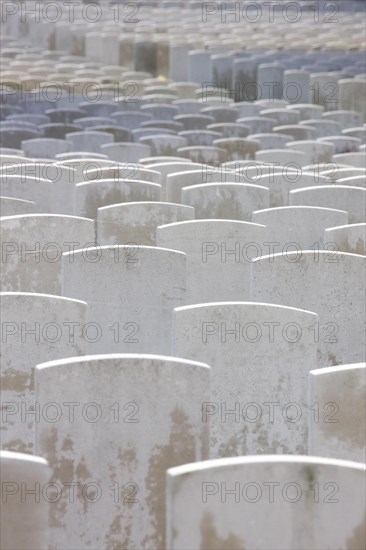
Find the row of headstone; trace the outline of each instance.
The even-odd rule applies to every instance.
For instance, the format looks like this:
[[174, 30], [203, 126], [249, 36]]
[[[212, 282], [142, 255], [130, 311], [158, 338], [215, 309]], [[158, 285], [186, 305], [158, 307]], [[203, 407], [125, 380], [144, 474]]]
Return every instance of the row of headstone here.
[[[308, 426], [319, 422], [319, 400], [309, 405], [308, 396], [309, 372], [315, 368], [362, 360], [364, 348], [358, 325], [350, 315], [356, 312], [335, 301], [333, 310], [339, 309], [342, 315], [331, 312], [325, 295], [323, 310], [316, 308], [320, 315], [298, 308], [311, 306], [304, 296], [297, 308], [269, 303], [237, 301], [201, 304], [181, 307], [153, 302], [144, 310], [119, 300], [110, 304], [105, 294], [84, 301], [45, 294], [8, 292], [2, 294], [3, 443], [6, 449], [24, 452], [34, 452], [34, 428], [39, 420], [39, 404], [34, 394], [35, 365], [46, 360], [87, 354], [112, 353], [146, 353], [150, 349], [162, 354], [205, 362], [213, 369], [209, 394], [201, 401], [202, 421], [211, 424], [210, 454], [214, 457], [269, 453], [302, 454], [308, 452]], [[357, 427], [355, 448], [339, 449], [343, 457], [361, 461], [364, 444], [364, 432]], [[136, 292], [131, 287], [131, 301], [137, 304], [143, 281], [141, 275], [135, 284]], [[180, 261], [178, 252], [156, 249], [160, 262], [166, 254]], [[352, 401], [356, 399], [353, 389], [345, 390], [344, 399]], [[352, 418], [362, 419], [362, 410], [356, 406], [352, 411]], [[342, 289], [334, 284], [329, 291], [341, 295]], [[102, 284], [94, 270], [95, 288]], [[343, 438], [342, 425], [333, 428]], [[342, 254], [340, 260], [347, 261], [352, 255]], [[332, 369], [323, 369], [319, 371], [332, 375]], [[151, 271], [154, 266], [151, 260], [146, 264]], [[350, 300], [360, 298], [355, 291]], [[329, 402], [323, 402], [322, 411], [326, 409]], [[173, 346], [168, 346], [173, 331]], [[334, 411], [341, 409], [337, 400]], [[125, 304], [121, 314], [118, 305]], [[360, 382], [361, 400], [364, 390]], [[145, 318], [148, 310], [152, 318]], [[347, 415], [342, 424], [347, 424]], [[179, 296], [174, 301], [179, 304]]]
[[[169, 468], [167, 475], [167, 506], [156, 494], [151, 517], [145, 508], [144, 493], [159, 488], [159, 464], [154, 464], [155, 473], [153, 487], [146, 487], [144, 480], [140, 486], [134, 481], [114, 481], [107, 489], [96, 481], [90, 481], [87, 465], [83, 461], [80, 470], [85, 471], [80, 482], [61, 480], [62, 469], [56, 479], [52, 474], [52, 469], [45, 459], [24, 454], [1, 451], [0, 456], [3, 479], [3, 509], [1, 517], [1, 548], [32, 548], [47, 549], [50, 542], [54, 548], [62, 548], [61, 544], [75, 544], [79, 548], [88, 548], [90, 543], [107, 547], [120, 546], [122, 540], [126, 548], [137, 548], [141, 540], [148, 549], [155, 543], [176, 549], [219, 548], [272, 548], [279, 546], [286, 549], [320, 548], [325, 550], [331, 545], [362, 549], [365, 537], [364, 510], [365, 502], [363, 489], [365, 472], [365, 466], [350, 461], [300, 457], [244, 457], [207, 461]], [[57, 519], [51, 538], [47, 536], [47, 514]], [[68, 527], [73, 529], [66, 541], [61, 525], [64, 519], [69, 520]], [[88, 522], [89, 534], [79, 525], [81, 516]], [[166, 448], [162, 447], [165, 465], [169, 443]], [[167, 537], [162, 529], [167, 516]], [[95, 534], [95, 517], [100, 528]], [[292, 527], [286, 524], [291, 514]], [[110, 516], [105, 515], [106, 510], [110, 511]]]
[[[330, 536], [351, 538], [347, 548], [361, 548], [364, 534], [364, 498], [363, 485], [365, 466], [359, 463], [334, 459], [291, 456], [243, 457], [201, 461], [208, 458], [209, 417], [218, 412], [207, 394], [210, 370], [205, 364], [160, 356], [110, 355], [55, 361], [39, 365], [36, 370], [37, 399], [36, 434], [36, 453], [47, 460], [11, 452], [2, 452], [3, 536], [9, 543], [3, 548], [28, 548], [38, 542], [37, 548], [91, 547], [143, 547], [194, 548], [215, 542], [214, 548], [243, 548], [248, 536], [258, 548], [273, 547], [273, 539], [282, 541], [285, 548], [328, 548]], [[365, 451], [360, 434], [365, 427], [365, 365], [350, 365], [331, 373], [329, 368], [312, 371], [312, 397], [319, 400], [312, 409], [314, 416], [310, 424], [312, 449], [322, 457], [331, 449], [337, 457], [352, 450], [357, 458], [362, 459]], [[264, 513], [261, 523], [265, 520], [271, 503], [277, 518], [262, 540], [250, 519], [238, 522], [234, 513], [240, 501], [245, 508], [244, 519], [256, 503], [255, 516]], [[292, 504], [303, 500], [299, 522], [306, 522], [301, 539], [290, 529], [285, 538], [279, 527]], [[22, 530], [17, 529], [13, 511], [18, 506], [24, 522]], [[240, 416], [237, 406], [221, 413], [221, 423], [229, 415]], [[334, 535], [334, 518], [342, 514], [341, 530]], [[187, 490], [190, 494], [195, 514], [187, 513]], [[49, 537], [45, 536], [47, 507], [51, 518]], [[100, 446], [108, 450], [108, 459], [100, 461]], [[307, 525], [315, 512], [320, 524]], [[148, 394], [139, 382], [142, 378], [150, 387]], [[176, 393], [168, 400], [167, 395], [173, 383]], [[355, 397], [354, 408], [350, 407], [350, 395]], [[248, 420], [253, 423], [253, 417], [247, 409]], [[80, 387], [85, 389], [80, 404]], [[341, 506], [325, 507], [326, 502]], [[236, 521], [227, 523], [233, 513]], [[249, 468], [259, 468], [254, 474]], [[339, 425], [333, 424], [336, 415]], [[165, 473], [168, 468], [167, 487]]]

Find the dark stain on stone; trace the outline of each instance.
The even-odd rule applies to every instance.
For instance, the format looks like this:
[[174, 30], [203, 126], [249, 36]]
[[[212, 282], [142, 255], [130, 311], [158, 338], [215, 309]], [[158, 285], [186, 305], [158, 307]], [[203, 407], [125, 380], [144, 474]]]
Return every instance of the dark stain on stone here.
[[194, 434], [192, 426], [188, 421], [187, 415], [177, 407], [171, 414], [171, 428], [169, 442], [165, 445], [161, 446], [157, 445], [153, 450], [152, 455], [149, 461], [149, 468], [146, 480], [146, 499], [150, 513], [154, 534], [146, 536], [142, 542], [144, 548], [149, 548], [155, 550], [165, 549], [166, 545], [165, 540], [165, 516], [166, 494], [166, 470], [172, 467], [196, 461], [197, 460]]
[[366, 546], [366, 525], [365, 521], [357, 526], [354, 530], [351, 536], [346, 540], [346, 546], [347, 550], [365, 550]]
[[205, 513], [202, 519], [200, 527], [201, 537], [200, 550], [245, 550], [244, 542], [235, 535], [230, 533], [225, 539], [219, 536], [216, 530], [213, 516], [209, 513]]
[[[140, 504], [124, 500], [126, 496], [121, 490], [118, 496], [115, 506], [116, 511], [105, 538], [105, 547], [112, 550], [132, 550], [132, 545], [131, 539], [132, 531], [134, 508]], [[116, 486], [121, 489], [130, 480], [137, 468], [137, 460], [135, 448], [128, 448], [123, 450], [119, 448], [117, 456], [120, 466], [117, 476], [116, 467], [111, 463], [108, 468], [112, 482], [119, 484]], [[135, 496], [138, 498], [138, 494]]]
[[336, 366], [342, 364], [342, 362], [337, 360], [336, 356], [333, 354], [328, 354], [328, 364], [331, 366]]
[[11, 368], [4, 371], [0, 381], [2, 391], [11, 391], [15, 392], [20, 395], [24, 395], [26, 392], [33, 391], [34, 387], [34, 368], [29, 372], [21, 372], [15, 369]]

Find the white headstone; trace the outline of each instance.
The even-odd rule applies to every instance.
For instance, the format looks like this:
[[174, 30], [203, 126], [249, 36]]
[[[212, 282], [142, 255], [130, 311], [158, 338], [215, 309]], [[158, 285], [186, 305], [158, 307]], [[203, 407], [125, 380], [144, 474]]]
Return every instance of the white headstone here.
[[202, 165], [200, 169], [175, 172], [168, 174], [166, 178], [166, 189], [167, 199], [178, 203], [181, 201], [182, 189], [189, 186], [218, 182], [241, 182], [240, 177], [238, 177], [231, 171], [225, 170], [220, 166], [216, 166]]
[[170, 202], [180, 202], [180, 195], [179, 200], [175, 198], [173, 200], [172, 196], [167, 196], [167, 178], [170, 174], [186, 171], [200, 170], [204, 171], [206, 166], [201, 163], [192, 162], [188, 159], [183, 159], [182, 157], [181, 161], [172, 161], [155, 163], [146, 166], [161, 173], [161, 179], [162, 193], [161, 200], [166, 200]]
[[211, 457], [217, 457], [273, 453], [306, 454], [308, 434], [308, 373], [317, 366], [317, 345], [310, 329], [317, 321], [317, 315], [310, 312], [278, 305], [236, 302], [222, 302], [177, 308], [174, 312], [173, 345], [172, 351], [174, 355], [208, 362], [212, 368], [210, 402], [202, 404], [202, 422], [211, 424]]
[[277, 163], [284, 166], [290, 166], [299, 168], [304, 165], [308, 164], [309, 158], [306, 154], [301, 151], [296, 150], [284, 149], [274, 149], [270, 150], [260, 150], [256, 152], [255, 157], [256, 160], [261, 162], [268, 163]]
[[349, 165], [353, 167], [366, 168], [366, 154], [362, 152], [354, 153], [346, 153], [334, 155], [333, 162]]
[[341, 79], [339, 82], [339, 107], [342, 109], [348, 109], [356, 111], [362, 113], [364, 123], [366, 120], [366, 108], [364, 99], [366, 90], [366, 80], [346, 79]]
[[251, 176], [252, 182], [261, 185], [268, 187], [270, 191], [270, 207], [287, 206], [289, 203], [289, 194], [291, 190], [308, 186], [325, 185], [330, 182], [326, 176], [319, 175], [319, 172], [314, 172], [302, 170], [299, 166], [296, 168], [291, 164], [288, 166], [278, 167], [277, 171], [273, 166], [268, 170], [264, 167], [259, 167], [252, 171], [248, 169], [246, 171], [249, 176]]
[[264, 256], [252, 261], [252, 300], [305, 308], [319, 314], [319, 325], [314, 327], [314, 337], [318, 340], [319, 352], [319, 367], [363, 361], [365, 336], [363, 327], [365, 320], [365, 306], [364, 302], [365, 282], [362, 275], [366, 258], [353, 254], [320, 250], [316, 248], [311, 251], [302, 251], [293, 244], [282, 253]]
[[200, 146], [180, 147], [177, 151], [178, 154], [191, 160], [191, 162], [206, 164], [220, 165], [230, 158], [227, 153], [226, 149], [215, 145], [216, 146]]
[[[42, 416], [36, 432], [37, 451], [48, 460], [53, 473], [51, 480], [62, 488], [62, 493], [56, 503], [51, 506], [50, 527], [50, 546], [55, 549], [76, 548], [165, 548], [165, 474], [169, 467], [208, 458], [208, 427], [200, 422], [202, 400], [207, 399], [209, 383], [209, 368], [203, 364], [170, 357], [147, 355], [125, 355], [111, 354], [57, 361], [38, 365], [36, 370], [37, 398], [42, 408], [53, 402], [58, 404], [62, 412], [57, 423], [50, 423]], [[73, 404], [71, 410], [66, 403]], [[70, 411], [74, 418], [70, 421]]]
[[260, 143], [256, 140], [252, 139], [240, 138], [225, 138], [217, 139], [213, 142], [215, 146], [225, 149], [226, 153], [226, 160], [230, 161], [251, 159], [255, 158], [256, 154], [260, 147]]
[[66, 134], [66, 140], [72, 144], [70, 150], [92, 152], [97, 152], [95, 153], [103, 152], [100, 147], [103, 145], [113, 143], [114, 139], [112, 134], [105, 132], [103, 132], [86, 130], [82, 132], [73, 132]]
[[364, 546], [365, 534], [365, 494], [364, 490], [365, 476], [365, 466], [353, 462], [311, 457], [266, 456], [262, 457], [242, 457], [208, 461], [170, 469], [167, 476], [168, 504], [168, 535], [167, 546], [172, 550], [194, 550], [198, 548], [228, 550], [247, 548], [261, 550], [301, 550], [305, 548], [320, 550], [339, 547], [360, 549]]
[[309, 125], [301, 124], [294, 125], [278, 125], [273, 128], [273, 132], [292, 136], [294, 140], [300, 141], [301, 140], [312, 140], [317, 138], [317, 131], [315, 127]]
[[36, 138], [38, 139], [33, 139], [22, 141], [22, 148], [24, 151], [26, 156], [35, 158], [39, 158], [43, 159], [46, 158], [53, 159], [58, 154], [64, 153], [68, 152], [72, 150], [72, 144], [69, 140], [50, 138]]
[[138, 181], [140, 180], [148, 182], [160, 184], [161, 180], [161, 174], [155, 170], [149, 169], [137, 163], [132, 162], [130, 163], [115, 163], [113, 166], [88, 169], [84, 170], [83, 178], [78, 182], [85, 181], [89, 181], [109, 179], [114, 179], [117, 181], [121, 179], [133, 179]]
[[147, 247], [131, 243], [118, 246], [93, 247], [64, 254], [63, 259], [63, 295], [86, 300], [89, 306], [89, 321], [95, 325], [90, 331], [89, 344], [89, 353], [131, 352], [135, 353], [169, 353], [171, 341], [171, 322], [173, 308], [184, 305], [186, 282], [186, 259], [184, 253], [153, 247]]
[[343, 134], [344, 135], [329, 135], [326, 137], [320, 137], [318, 138], [320, 142], [325, 141], [334, 144], [334, 154], [335, 158], [338, 154], [353, 152], [357, 152], [359, 149], [359, 147], [362, 143], [360, 139], [352, 137], [349, 137]]
[[284, 135], [272, 133], [261, 133], [257, 134], [248, 135], [248, 139], [258, 141], [260, 144], [260, 148], [265, 150], [272, 149], [285, 148], [286, 144], [293, 141], [293, 137], [289, 135]]
[[64, 170], [63, 167], [52, 164], [35, 163], [30, 164], [14, 166], [0, 173], [2, 195], [10, 197], [19, 198], [35, 202], [40, 211], [55, 214], [74, 214], [74, 197], [75, 175], [73, 170]]
[[338, 250], [345, 252], [362, 255], [366, 255], [366, 223], [359, 223], [361, 224], [344, 225], [336, 227], [337, 226], [329, 226], [329, 228], [325, 230], [324, 239], [324, 243], [334, 243]]
[[25, 214], [31, 214], [35, 213], [37, 209], [35, 202], [17, 198], [0, 196], [0, 212], [2, 217], [7, 216], [13, 216]]
[[39, 292], [57, 295], [61, 293], [61, 262], [63, 253], [74, 249], [92, 245], [95, 241], [94, 223], [92, 219], [46, 214], [30, 214], [0, 218], [0, 225], [2, 238], [1, 249], [2, 290], [10, 292]]
[[305, 140], [303, 141], [295, 141], [288, 143], [286, 147], [291, 150], [294, 149], [302, 152], [306, 154], [309, 160], [308, 164], [319, 163], [327, 163], [332, 162], [333, 155], [334, 151], [334, 145], [331, 143], [315, 141], [316, 140]]
[[148, 201], [159, 201], [161, 198], [161, 186], [150, 182], [128, 179], [107, 179], [105, 180], [98, 180], [84, 183], [80, 183], [75, 186], [76, 206], [76, 211], [81, 214], [96, 220], [98, 208], [123, 202]]
[[195, 207], [195, 219], [223, 219], [230, 220], [251, 221], [252, 212], [259, 209], [267, 208], [269, 205], [269, 188], [261, 186], [249, 184], [215, 183], [186, 187], [182, 189], [182, 203]]
[[[295, 244], [302, 250], [312, 249], [316, 247], [324, 248], [324, 231], [326, 228], [347, 223], [348, 219], [348, 213], [344, 211], [315, 207], [290, 206], [292, 207], [284, 207], [272, 208], [253, 212], [252, 221], [266, 226], [264, 234], [265, 238], [265, 242], [272, 243], [272, 252], [280, 252], [285, 249], [291, 244]], [[330, 251], [335, 250], [331, 246]]]
[[133, 162], [138, 162], [142, 158], [147, 156], [151, 154], [150, 146], [140, 143], [129, 143], [115, 143], [105, 144], [101, 145], [100, 150], [107, 155], [111, 160], [124, 163]]
[[8, 450], [30, 453], [34, 453], [34, 424], [41, 418], [39, 408], [35, 408], [34, 387], [34, 367], [39, 362], [70, 356], [81, 355], [86, 351], [84, 336], [87, 319], [86, 311], [87, 303], [63, 297], [32, 293], [1, 293], [1, 321], [2, 343], [1, 368], [2, 374], [2, 447]]
[[363, 120], [362, 121], [362, 116], [359, 112], [351, 110], [336, 110], [332, 111], [328, 111], [321, 116], [327, 120], [333, 120], [341, 124], [342, 128], [350, 128], [362, 124]]
[[187, 255], [187, 283], [186, 304], [203, 303], [241, 299], [245, 300], [250, 298], [250, 263], [252, 258], [261, 255], [261, 244], [264, 240], [264, 226], [240, 221], [216, 220], [197, 220], [162, 225], [157, 228], [157, 244], [162, 247], [182, 251]]
[[[156, 231], [157, 227], [164, 224], [184, 221], [194, 219], [194, 208], [184, 205], [171, 203], [157, 202], [137, 202], [135, 203], [124, 203], [103, 207], [98, 209], [98, 220], [97, 224], [98, 232], [98, 243], [101, 245], [116, 244], [116, 243], [123, 244], [132, 242], [138, 245], [156, 246]], [[174, 246], [162, 246], [166, 248], [175, 248]]]
[[307, 205], [346, 210], [349, 214], [349, 223], [357, 223], [364, 222], [366, 213], [364, 207], [366, 195], [366, 189], [360, 187], [336, 185], [325, 185], [321, 186], [302, 188], [290, 191], [289, 198], [289, 204], [293, 206], [296, 205]]
[[162, 131], [157, 130], [153, 132], [153, 135], [143, 137], [139, 138], [141, 143], [150, 147], [151, 155], [164, 156], [175, 155], [178, 149], [187, 145], [187, 142], [185, 138], [181, 136], [171, 135], [166, 134], [163, 129]]

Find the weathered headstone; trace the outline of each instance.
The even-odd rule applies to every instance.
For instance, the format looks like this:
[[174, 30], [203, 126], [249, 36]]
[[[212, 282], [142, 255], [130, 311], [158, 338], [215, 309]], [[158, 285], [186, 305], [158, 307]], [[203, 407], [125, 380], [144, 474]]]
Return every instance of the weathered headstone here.
[[[156, 230], [158, 226], [169, 223], [170, 224], [177, 222], [194, 219], [194, 208], [179, 204], [159, 202], [138, 202], [118, 204], [104, 207], [98, 209], [98, 220], [97, 224], [98, 232], [98, 236], [97, 240], [100, 245], [134, 243], [138, 245], [152, 246], [156, 246]], [[166, 248], [176, 248], [172, 246], [162, 246]]]
[[366, 258], [357, 255], [335, 251], [325, 251], [316, 247], [310, 251], [303, 251], [297, 246], [292, 245], [282, 252], [264, 256], [252, 261], [252, 300], [305, 308], [318, 313], [320, 322], [313, 330], [319, 346], [319, 366], [322, 367], [362, 361], [364, 357], [365, 334], [363, 327], [365, 320], [365, 306], [364, 302], [365, 282], [362, 275]]
[[97, 210], [101, 207], [124, 202], [147, 201], [145, 200], [159, 201], [161, 197], [161, 185], [140, 180], [122, 179], [107, 179], [105, 180], [98, 180], [82, 183], [78, 183], [75, 187], [76, 210], [80, 215], [95, 219], [97, 218]]
[[[265, 241], [272, 243], [272, 251], [279, 252], [287, 248], [291, 249], [295, 245], [301, 250], [308, 250], [316, 247], [320, 248], [324, 248], [324, 232], [326, 228], [347, 223], [349, 214], [345, 211], [316, 207], [296, 206], [284, 207], [273, 208], [253, 212], [252, 221], [266, 226], [265, 233]], [[329, 241], [329, 250], [333, 252], [332, 242]]]
[[1, 293], [1, 318], [2, 340], [1, 368], [2, 384], [2, 432], [1, 443], [3, 448], [14, 451], [30, 453], [34, 453], [34, 424], [40, 421], [41, 411], [35, 402], [34, 391], [34, 369], [37, 363], [53, 359], [79, 355], [86, 353], [85, 329], [87, 331], [87, 303], [80, 301], [51, 295], [32, 293], [10, 293]]
[[198, 548], [228, 550], [248, 548], [260, 550], [300, 550], [307, 548], [314, 550], [326, 550], [330, 547], [362, 548], [365, 540], [365, 495], [364, 491], [365, 475], [365, 466], [354, 462], [311, 457], [288, 457], [268, 456], [264, 457], [242, 457], [202, 462], [170, 469], [167, 476], [168, 504], [168, 547], [173, 550], [194, 550]]
[[171, 321], [173, 308], [184, 305], [186, 282], [186, 259], [184, 253], [153, 247], [140, 246], [132, 242], [123, 244], [91, 247], [63, 254], [63, 295], [88, 301], [90, 321], [95, 325], [89, 340], [89, 353], [129, 352], [137, 353], [169, 353], [171, 342]]
[[357, 223], [364, 222], [366, 214], [364, 206], [366, 194], [366, 189], [360, 187], [336, 185], [324, 185], [314, 187], [302, 188], [290, 191], [289, 198], [290, 205], [307, 205], [346, 210], [349, 214], [349, 223]]
[[151, 150], [149, 145], [138, 143], [111, 143], [109, 144], [105, 144], [101, 146], [100, 150], [107, 155], [110, 159], [114, 161], [124, 163], [133, 162], [137, 162], [141, 159], [151, 154]]
[[157, 228], [157, 244], [162, 247], [182, 251], [187, 255], [187, 281], [186, 304], [203, 303], [235, 300], [239, 298], [245, 300], [250, 298], [250, 263], [252, 258], [261, 253], [261, 247], [264, 240], [264, 226], [246, 222], [222, 220], [199, 220], [161, 225]]
[[173, 344], [172, 351], [174, 355], [208, 362], [212, 368], [210, 402], [202, 404], [202, 422], [211, 424], [211, 457], [217, 457], [273, 453], [302, 454], [307, 450], [308, 414], [308, 374], [317, 364], [317, 346], [311, 328], [317, 321], [317, 315], [308, 311], [263, 303], [221, 302], [177, 308], [174, 313]]
[[324, 237], [324, 241], [326, 244], [330, 243], [334, 243], [338, 250], [345, 252], [362, 255], [366, 255], [366, 223], [357, 224], [338, 226], [332, 226], [325, 230]]
[[72, 144], [71, 148], [76, 151], [101, 152], [101, 146], [107, 144], [113, 143], [114, 140], [112, 135], [106, 132], [102, 132], [86, 130], [82, 132], [72, 132], [66, 135], [66, 140]]
[[83, 218], [45, 214], [29, 214], [0, 218], [0, 223], [2, 239], [1, 254], [2, 282], [1, 287], [3, 291], [12, 292], [39, 292], [57, 295], [61, 293], [61, 262], [63, 253], [78, 248], [89, 246], [95, 242], [94, 220]]
[[[36, 375], [37, 399], [43, 409], [50, 402], [57, 403], [62, 411], [57, 423], [49, 423], [42, 417], [36, 432], [37, 452], [48, 459], [52, 474], [51, 480], [63, 490], [59, 499], [51, 506], [50, 525], [50, 545], [56, 549], [73, 548], [165, 548], [165, 474], [169, 467], [208, 458], [208, 427], [200, 422], [202, 400], [208, 399], [209, 368], [203, 364], [169, 357], [146, 355], [123, 355], [113, 354], [57, 361], [38, 365]], [[69, 420], [71, 402], [73, 421]]]
[[206, 184], [190, 186], [182, 189], [182, 203], [195, 207], [195, 219], [221, 219], [247, 221], [251, 221], [252, 212], [261, 209], [269, 207], [269, 189], [263, 186], [247, 184], [219, 183]]

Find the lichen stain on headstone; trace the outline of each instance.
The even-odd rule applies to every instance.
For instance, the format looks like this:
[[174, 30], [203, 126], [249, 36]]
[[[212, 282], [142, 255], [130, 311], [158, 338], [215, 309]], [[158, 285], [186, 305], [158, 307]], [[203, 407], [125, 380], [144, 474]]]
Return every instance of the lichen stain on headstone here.
[[83, 513], [87, 513], [87, 508], [93, 497], [92, 491], [88, 491], [88, 499], [80, 497], [80, 481], [83, 482], [93, 479], [86, 465], [86, 460], [82, 457], [78, 465], [75, 465], [73, 454], [73, 441], [71, 437], [67, 435], [58, 445], [56, 428], [51, 428], [47, 435], [42, 438], [41, 445], [42, 456], [46, 458], [53, 470], [52, 481], [62, 488], [62, 496], [50, 504], [50, 527], [65, 527], [63, 520], [66, 513], [70, 495], [65, 484], [76, 482], [78, 485], [76, 493], [78, 496], [77, 500], [82, 500], [83, 506]]
[[73, 442], [71, 438], [67, 437], [66, 437], [63, 442], [62, 446], [62, 450], [64, 451], [71, 450], [72, 452], [73, 448]]
[[316, 467], [310, 464], [304, 466], [304, 478], [306, 479], [309, 490], [312, 486], [316, 481], [318, 477], [316, 471]]
[[3, 371], [3, 375], [1, 377], [1, 388], [3, 392], [8, 391], [13, 391], [18, 393], [18, 397], [24, 396], [26, 392], [33, 391], [34, 387], [34, 368], [29, 372], [20, 372], [18, 369], [10, 368]]
[[150, 512], [153, 534], [147, 534], [142, 542], [144, 548], [155, 550], [165, 549], [165, 516], [166, 494], [166, 470], [172, 467], [196, 461], [197, 459], [194, 432], [192, 426], [188, 421], [186, 414], [176, 406], [171, 415], [171, 427], [169, 440], [166, 445], [159, 445], [155, 446], [150, 459], [148, 473], [146, 480], [146, 491], [147, 497], [146, 501]]
[[[83, 482], [82, 485], [93, 479], [93, 478], [89, 471], [88, 471], [84, 457], [82, 457], [80, 461], [75, 470], [75, 476], [78, 483], [80, 479]], [[85, 515], [88, 511], [89, 503], [93, 503], [92, 502], [96, 495], [96, 491], [87, 491], [87, 498], [84, 496], [81, 498], [83, 506], [83, 512]]]
[[333, 354], [328, 354], [328, 362], [329, 366], [337, 366], [343, 363], [341, 362], [343, 361], [338, 361], [335, 355]]
[[200, 550], [245, 550], [244, 542], [235, 535], [234, 534], [230, 534], [225, 538], [219, 536], [216, 530], [213, 515], [206, 512], [202, 519], [200, 527], [201, 537]]
[[244, 426], [242, 430], [228, 439], [226, 443], [221, 444], [218, 450], [218, 457], [223, 458], [233, 456], [238, 456], [243, 453], [244, 447], [245, 449], [248, 432], [247, 426]]
[[[122, 526], [123, 513], [118, 513], [114, 518], [111, 524], [108, 532], [105, 538], [106, 546], [109, 550], [131, 550], [133, 547], [130, 541], [131, 533], [131, 524], [128, 524], [123, 527]], [[121, 537], [123, 532], [123, 538]]]
[[33, 454], [33, 444], [28, 444], [30, 445], [25, 444], [21, 439], [15, 439], [10, 441], [3, 445], [3, 450], [6, 450], [14, 452], [24, 453], [29, 454]]
[[[324, 440], [333, 436], [339, 441], [346, 443], [351, 448], [357, 448], [361, 450], [364, 445], [365, 402], [365, 386], [358, 386], [358, 380], [349, 373], [348, 382], [339, 389], [331, 391], [328, 395], [326, 389], [321, 396], [321, 403], [324, 403], [323, 409], [327, 411], [326, 417], [319, 424], [318, 430], [322, 432]], [[352, 394], [352, 407], [348, 406], [349, 398]]]
[[355, 254], [361, 255], [365, 255], [365, 240], [360, 237], [355, 244], [350, 243], [349, 238], [345, 236], [343, 239], [342, 239], [337, 243], [330, 243], [332, 244], [336, 244], [338, 251], [342, 251]]
[[[221, 458], [251, 454], [290, 454], [289, 448], [284, 444], [284, 440], [275, 438], [275, 434], [270, 433], [271, 427], [260, 421], [251, 424], [251, 432], [246, 425], [239, 431], [228, 439], [226, 443], [221, 444], [218, 450], [218, 457]], [[303, 448], [301, 445], [298, 447], [302, 452]]]
[[365, 550], [366, 544], [366, 522], [364, 521], [356, 527], [353, 531], [352, 535], [348, 538], [346, 542], [346, 546], [347, 550]]
[[[73, 481], [73, 461], [65, 458], [60, 458], [57, 446], [57, 432], [56, 428], [51, 428], [47, 435], [43, 436], [40, 447], [41, 453], [48, 461], [53, 470], [53, 474], [50, 481], [59, 484], [63, 487], [64, 482]], [[67, 501], [65, 497], [62, 499], [58, 499], [50, 505], [50, 528], [66, 528], [66, 524], [64, 523], [64, 519], [66, 512], [66, 505]]]
[[[111, 550], [129, 550], [133, 548], [133, 544], [131, 540], [134, 508], [140, 504], [136, 503], [124, 502], [124, 496], [121, 492], [120, 487], [133, 479], [133, 475], [137, 468], [137, 462], [136, 451], [133, 447], [123, 450], [119, 448], [117, 456], [120, 466], [117, 474], [115, 465], [112, 462], [108, 467], [109, 473], [112, 484], [116, 482], [119, 493], [116, 499], [115, 506], [116, 510], [115, 515], [109, 526], [108, 531], [105, 537], [105, 547]], [[127, 476], [125, 478], [124, 470]]]

